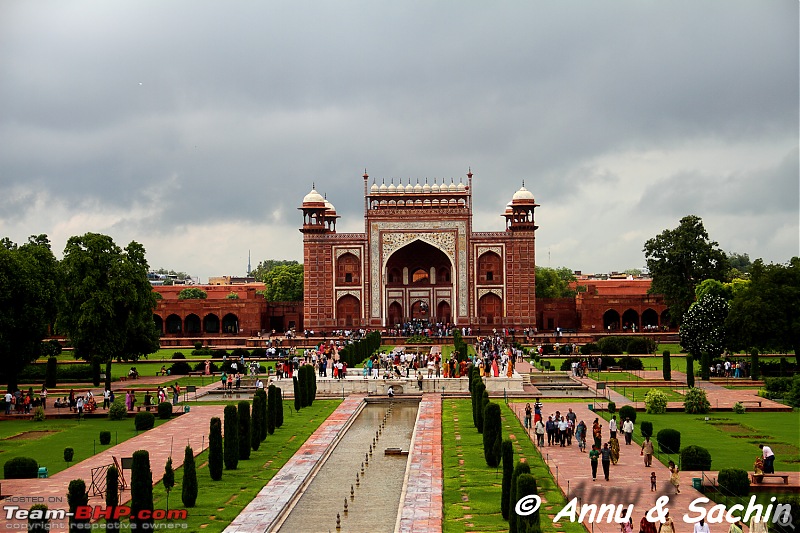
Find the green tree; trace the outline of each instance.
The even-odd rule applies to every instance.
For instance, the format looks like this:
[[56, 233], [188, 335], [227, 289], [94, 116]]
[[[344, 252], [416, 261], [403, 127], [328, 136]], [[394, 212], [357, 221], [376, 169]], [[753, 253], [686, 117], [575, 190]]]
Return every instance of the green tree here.
[[69, 238], [60, 267], [63, 289], [60, 300], [57, 328], [70, 336], [77, 357], [89, 361], [97, 359], [106, 365], [106, 387], [110, 388], [112, 361], [134, 361], [159, 349], [159, 333], [152, 318], [156, 304], [151, 285], [147, 278], [148, 267], [144, 248], [134, 241], [121, 250], [109, 236], [91, 233]]
[[250, 405], [248, 401], [243, 400], [238, 403], [238, 405], [239, 459], [242, 460], [246, 460], [250, 458], [251, 444], [251, 428]]
[[484, 409], [483, 443], [485, 460], [488, 467], [495, 467], [499, 466], [502, 456], [502, 431], [501, 412], [500, 407], [497, 403], [489, 402]]
[[[518, 533], [541, 533], [540, 516], [538, 508], [535, 512], [530, 515], [522, 516], [517, 515], [517, 529]], [[530, 474], [520, 474], [517, 480], [517, 488], [516, 495], [518, 500], [525, 497], [538, 494], [536, 478]]]
[[518, 529], [518, 520], [519, 516], [516, 512], [516, 503], [519, 498], [517, 494], [518, 486], [518, 480], [521, 475], [531, 473], [530, 467], [528, 462], [518, 461], [514, 469], [512, 476], [509, 505], [510, 505], [509, 518], [509, 533], [517, 533]]
[[730, 270], [728, 274], [728, 279], [733, 279], [737, 278], [748, 277], [752, 266], [752, 263], [748, 254], [746, 253], [742, 254], [733, 252], [728, 254], [728, 258]]
[[230, 470], [234, 470], [238, 467], [239, 454], [238, 431], [238, 417], [236, 405], [227, 405], [224, 410], [224, 459], [225, 469]]
[[[266, 425], [267, 433], [271, 435], [274, 434], [276, 425], [278, 402], [280, 401], [277, 389], [273, 384], [268, 387], [267, 400], [267, 416]], [[298, 411], [297, 382], [297, 377], [293, 375], [293, 381], [295, 384], [295, 407]]]
[[181, 300], [207, 299], [207, 292], [199, 288], [195, 287], [190, 287], [181, 290], [178, 295], [178, 299]]
[[252, 450], [256, 451], [260, 448], [262, 430], [261, 427], [264, 419], [262, 414], [263, 404], [263, 397], [259, 394], [254, 394], [252, 402], [252, 415], [251, 419], [250, 444]]
[[183, 477], [181, 489], [181, 494], [182, 502], [185, 507], [194, 507], [198, 496], [198, 485], [195, 460], [193, 450], [190, 446], [186, 446], [183, 467]]
[[85, 482], [82, 478], [69, 481], [67, 499], [70, 513], [72, 514], [69, 519], [69, 532], [85, 530], [89, 523], [89, 519], [81, 519], [75, 518], [74, 514], [79, 506], [83, 506], [88, 504], [88, 495]]
[[576, 290], [571, 287], [577, 280], [572, 270], [566, 267], [552, 268], [537, 266], [535, 272], [535, 280], [536, 296], [539, 298], [570, 298], [576, 296]]
[[150, 464], [149, 453], [145, 450], [139, 450], [134, 452], [132, 456], [131, 479], [130, 483], [131, 495], [131, 500], [130, 504], [131, 512], [131, 516], [137, 518], [130, 518], [131, 530], [136, 531], [145, 531], [153, 529], [153, 522], [152, 518], [145, 519], [140, 517], [139, 513], [144, 510], [153, 511], [152, 474]]
[[209, 474], [212, 480], [218, 481], [222, 478], [223, 468], [223, 445], [221, 421], [217, 416], [210, 419], [209, 446], [209, 453], [208, 460]]
[[725, 323], [729, 310], [728, 302], [721, 296], [706, 295], [700, 300], [693, 304], [686, 313], [680, 329], [680, 338], [682, 347], [695, 357], [701, 357], [701, 375], [703, 380], [708, 380], [710, 363], [713, 358], [721, 356], [726, 346], [727, 339]]
[[304, 276], [303, 265], [297, 264], [291, 265], [278, 265], [271, 269], [266, 275], [264, 281], [266, 285], [265, 292], [265, 297], [267, 301], [303, 301], [303, 292]]
[[509, 520], [510, 504], [510, 495], [511, 479], [513, 475], [513, 470], [514, 466], [513, 459], [514, 455], [513, 448], [513, 443], [509, 438], [502, 441], [502, 456], [503, 474], [501, 488], [501, 513], [504, 519]]
[[693, 388], [695, 383], [694, 370], [694, 359], [691, 354], [687, 354], [686, 359], [686, 367], [687, 387]]
[[735, 290], [726, 323], [730, 336], [730, 347], [737, 350], [757, 348], [764, 354], [771, 351], [784, 352], [794, 352], [796, 361], [800, 363], [800, 257], [793, 257], [786, 265], [780, 264], [765, 265], [761, 259], [755, 261], [751, 269], [750, 282]]
[[107, 529], [112, 531], [119, 530], [119, 519], [113, 518], [113, 511], [119, 504], [119, 472], [115, 466], [110, 466], [106, 472], [106, 488], [105, 503], [106, 507], [112, 511], [112, 518], [106, 519]]
[[277, 266], [286, 266], [299, 265], [298, 261], [290, 260], [266, 260], [259, 263], [257, 267], [251, 271], [250, 275], [260, 282], [266, 282], [266, 276], [271, 270]]
[[662, 369], [663, 378], [666, 382], [671, 380], [671, 355], [669, 351], [664, 351], [662, 354], [662, 364], [663, 368]]
[[164, 474], [162, 479], [162, 483], [167, 494], [167, 508], [169, 508], [169, 495], [171, 491], [175, 484], [175, 479], [174, 470], [172, 464], [172, 459], [170, 456], [166, 462]]
[[19, 247], [7, 238], [0, 240], [0, 326], [0, 378], [6, 382], [8, 390], [12, 392], [17, 389], [19, 372], [41, 355], [42, 341], [56, 317], [58, 293], [57, 284], [57, 262], [51, 250], [49, 241], [45, 235], [31, 236], [27, 243]]
[[684, 314], [695, 300], [695, 287], [702, 281], [708, 279], [725, 280], [728, 272], [728, 262], [725, 253], [719, 248], [718, 243], [711, 241], [699, 217], [692, 215], [681, 218], [678, 228], [666, 230], [644, 243], [644, 250], [647, 267], [652, 277], [652, 282], [649, 292], [663, 295], [666, 303], [670, 306], [670, 316], [674, 322], [680, 324]]

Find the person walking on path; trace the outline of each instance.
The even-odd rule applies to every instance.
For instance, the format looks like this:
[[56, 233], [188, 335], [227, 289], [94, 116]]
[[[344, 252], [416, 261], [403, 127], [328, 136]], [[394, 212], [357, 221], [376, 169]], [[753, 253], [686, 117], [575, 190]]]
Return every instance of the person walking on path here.
[[587, 427], [582, 419], [577, 426], [575, 434], [578, 443], [578, 447], [581, 452], [585, 452], [586, 444], [586, 437]]
[[617, 438], [611, 438], [609, 442], [611, 453], [611, 460], [614, 465], [618, 463], [620, 455], [620, 448], [619, 443]]
[[670, 483], [674, 486], [676, 490], [676, 494], [680, 494], [680, 490], [679, 485], [680, 485], [679, 470], [675, 463], [670, 460], [668, 464], [671, 473], [670, 478]]
[[609, 481], [610, 466], [612, 454], [607, 442], [605, 443], [601, 451], [600, 450], [602, 464], [605, 480]]
[[652, 458], [654, 451], [653, 443], [648, 435], [643, 443], [640, 455], [644, 455], [644, 463], [646, 467], [650, 467], [652, 463]]
[[593, 433], [594, 445], [598, 450], [601, 448], [602, 432], [602, 426], [599, 422], [599, 418], [595, 418], [593, 425]]
[[537, 444], [540, 448], [544, 446], [544, 442], [545, 426], [540, 418], [535, 424], [535, 429], [534, 429], [537, 439]]
[[591, 465], [592, 473], [592, 480], [596, 481], [597, 470], [598, 464], [598, 460], [600, 453], [597, 449], [596, 445], [593, 444], [590, 452], [589, 453], [589, 457]]
[[699, 522], [694, 523], [693, 533], [710, 533], [710, 529], [704, 518], [701, 518]]
[[675, 527], [674, 522], [670, 515], [669, 516], [669, 511], [667, 511], [665, 520], [659, 527], [658, 533], [675, 533]]
[[643, 516], [640, 522], [639, 529], [639, 533], [657, 533], [657, 531], [654, 523], [648, 520], [647, 520], [646, 516]]
[[633, 422], [627, 417], [622, 426], [622, 430], [624, 434], [625, 440], [626, 445], [630, 445], [632, 441], [632, 436], [634, 428]]
[[531, 403], [527, 403], [525, 408], [525, 412], [524, 427], [529, 430], [532, 426], [532, 408], [530, 404]]
[[610, 437], [611, 438], [616, 438], [617, 431], [618, 427], [617, 424], [616, 415], [612, 415], [612, 417], [609, 423]]
[[770, 447], [766, 445], [760, 444], [759, 447], [762, 451], [762, 455], [764, 464], [763, 472], [766, 474], [774, 474], [774, 463], [775, 457], [774, 453]]

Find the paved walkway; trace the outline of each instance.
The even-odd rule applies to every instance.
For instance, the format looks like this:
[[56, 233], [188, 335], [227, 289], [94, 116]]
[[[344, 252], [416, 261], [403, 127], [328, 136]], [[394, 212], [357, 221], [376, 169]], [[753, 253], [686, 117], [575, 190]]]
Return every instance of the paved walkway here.
[[[621, 441], [620, 462], [610, 467], [610, 481], [604, 481], [601, 462], [599, 466], [597, 481], [592, 481], [590, 462], [587, 453], [580, 452], [574, 440], [572, 446], [545, 446], [540, 450], [567, 499], [579, 497], [579, 504], [611, 504], [634, 505], [633, 517], [634, 529], [638, 531], [639, 522], [646, 512], [655, 505], [658, 496], [667, 495], [671, 498], [667, 508], [673, 509], [672, 515], [676, 525], [676, 533], [687, 533], [693, 531], [691, 526], [683, 522], [682, 515], [686, 512], [691, 501], [703, 495], [691, 487], [691, 478], [685, 474], [681, 475], [681, 494], [676, 495], [673, 487], [669, 482], [669, 470], [654, 458], [652, 468], [645, 467], [637, 444], [625, 445], [621, 433], [617, 433]], [[571, 407], [576, 414], [578, 421], [583, 420], [591, 432], [592, 421], [597, 417], [585, 404], [546, 402], [543, 413], [545, 417], [558, 410], [565, 414]], [[617, 533], [620, 528], [616, 523], [584, 523], [588, 530], [597, 533]], [[520, 420], [524, 419], [524, 403], [510, 403]], [[658, 491], [650, 492], [650, 474], [656, 472]], [[603, 442], [609, 439], [607, 424], [603, 422]]]
[[307, 440], [293, 456], [223, 532], [228, 533], [256, 533], [269, 531], [275, 524], [281, 512], [291, 501], [307, 481], [317, 463], [322, 460], [331, 445], [362, 403], [365, 395], [349, 395]]
[[396, 531], [403, 533], [438, 533], [442, 532], [443, 508], [442, 435], [442, 398], [440, 394], [434, 393], [424, 395], [419, 407], [418, 417], [410, 450], [410, 457], [404, 491], [402, 496]]
[[[85, 460], [46, 479], [2, 480], [2, 494], [21, 498], [42, 497], [50, 509], [68, 509], [66, 494], [70, 481], [81, 478], [85, 481], [88, 491], [91, 484], [91, 469], [113, 463], [113, 456], [119, 460], [124, 457], [131, 457], [134, 451], [145, 449], [149, 452], [154, 481], [160, 480], [167, 460], [171, 455], [173, 459], [173, 468], [178, 469], [183, 463], [185, 445], [191, 445], [196, 456], [208, 446], [207, 431], [211, 417], [222, 417], [224, 406], [218, 405], [191, 406], [191, 411]], [[99, 496], [89, 497], [89, 505], [104, 505], [104, 498]], [[120, 493], [120, 504], [130, 500], [130, 491], [126, 490]], [[0, 529], [5, 528], [6, 520], [4, 515], [0, 515]], [[126, 481], [130, 482], [130, 471], [125, 470]], [[57, 521], [52, 521], [53, 529], [58, 529]], [[29, 508], [29, 503], [21, 503], [20, 507]]]

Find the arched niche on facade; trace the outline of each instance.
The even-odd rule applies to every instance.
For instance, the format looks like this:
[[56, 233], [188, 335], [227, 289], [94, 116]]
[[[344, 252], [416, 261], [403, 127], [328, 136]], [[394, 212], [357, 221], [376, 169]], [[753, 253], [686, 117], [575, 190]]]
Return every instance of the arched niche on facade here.
[[238, 334], [239, 330], [239, 324], [238, 317], [232, 313], [228, 313], [223, 317], [222, 322], [222, 332], [232, 334]]
[[669, 310], [664, 310], [661, 314], [661, 318], [660, 322], [662, 326], [671, 326], [671, 319], [670, 315]]
[[503, 306], [502, 299], [497, 295], [493, 293], [487, 293], [478, 300], [478, 316], [488, 324], [492, 324], [494, 323], [503, 316]]
[[344, 295], [337, 301], [336, 308], [336, 313], [337, 321], [340, 326], [349, 327], [359, 325], [361, 320], [360, 303], [358, 299], [352, 295]]
[[161, 316], [156, 314], [153, 315], [153, 319], [155, 326], [156, 330], [158, 331], [160, 335], [164, 333], [164, 322]]
[[627, 309], [622, 316], [622, 325], [625, 330], [630, 331], [633, 329], [640, 330], [639, 319], [639, 314], [635, 310], [631, 309]]
[[353, 253], [345, 253], [336, 260], [336, 275], [337, 285], [360, 285], [361, 281], [361, 265], [359, 260]]
[[387, 326], [395, 326], [404, 322], [404, 318], [402, 305], [398, 301], [394, 301], [389, 305], [388, 312], [388, 319]]
[[214, 334], [220, 332], [220, 322], [219, 318], [216, 314], [210, 313], [205, 316], [203, 320], [203, 331], [206, 333], [210, 333]]
[[451, 322], [451, 307], [449, 302], [443, 300], [438, 303], [437, 308], [437, 314], [436, 318], [437, 322], [440, 322], [445, 324]]
[[429, 284], [433, 281], [436, 285], [448, 286], [452, 285], [451, 276], [446, 276], [446, 280], [438, 274], [435, 280], [431, 280], [430, 275], [431, 269], [438, 273], [442, 271], [451, 272], [453, 267], [449, 257], [440, 249], [426, 242], [419, 240], [415, 240], [395, 251], [387, 260], [386, 268], [389, 284], [394, 283], [394, 272], [402, 272], [406, 268], [408, 273], [408, 283], [413, 286], [415, 277], [417, 277], [417, 284]]
[[426, 320], [430, 319], [430, 312], [429, 307], [427, 303], [421, 300], [417, 300], [411, 303], [411, 319], [419, 319]]
[[615, 309], [611, 309], [606, 311], [603, 315], [603, 327], [605, 331], [612, 331], [620, 329], [620, 315]]
[[190, 314], [185, 317], [184, 322], [184, 331], [188, 334], [199, 334], [201, 331], [201, 321], [199, 317], [195, 314]]
[[478, 259], [478, 284], [502, 284], [503, 280], [503, 264], [499, 255], [494, 252], [487, 252], [480, 255]]
[[166, 327], [166, 332], [169, 334], [177, 334], [182, 332], [182, 320], [178, 315], [174, 314], [170, 314], [166, 319], [165, 323]]
[[654, 329], [658, 327], [658, 314], [654, 309], [648, 308], [642, 313], [641, 318], [642, 326], [643, 328]]

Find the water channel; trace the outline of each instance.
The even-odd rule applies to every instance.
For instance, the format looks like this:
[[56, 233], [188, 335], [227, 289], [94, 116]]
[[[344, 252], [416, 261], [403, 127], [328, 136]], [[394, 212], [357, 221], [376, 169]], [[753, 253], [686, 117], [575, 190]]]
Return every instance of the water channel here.
[[[322, 466], [279, 528], [280, 532], [323, 532], [336, 531], [336, 516], [340, 514], [341, 532], [390, 532], [394, 531], [408, 459], [407, 455], [385, 455], [386, 448], [398, 448], [405, 451], [409, 450], [419, 407], [418, 401], [395, 401], [391, 403], [370, 403], [365, 406]], [[370, 456], [370, 449], [374, 438], [376, 443]], [[348, 511], [344, 513], [345, 499]]]

